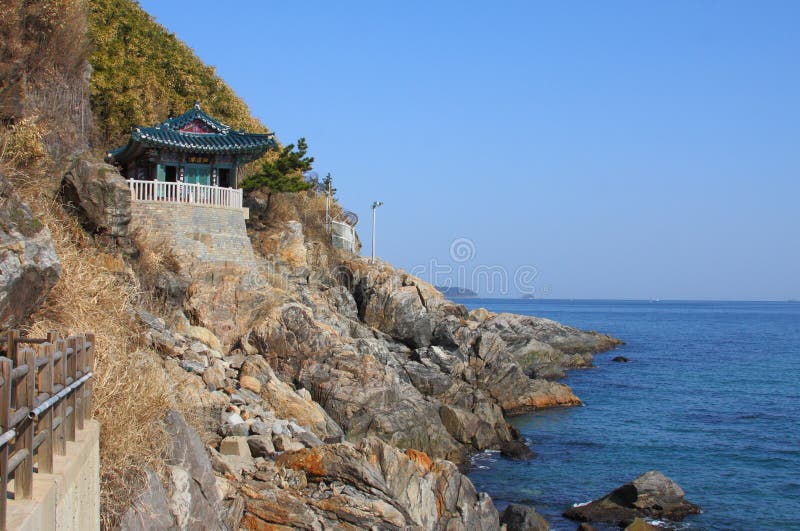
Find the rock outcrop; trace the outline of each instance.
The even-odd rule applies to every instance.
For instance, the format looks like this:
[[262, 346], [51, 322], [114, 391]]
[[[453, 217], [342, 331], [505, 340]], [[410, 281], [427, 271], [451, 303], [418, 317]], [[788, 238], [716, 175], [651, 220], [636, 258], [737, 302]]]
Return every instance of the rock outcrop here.
[[[123, 520], [123, 529], [224, 528], [268, 529], [282, 526], [315, 529], [333, 528], [430, 529], [499, 529], [499, 517], [488, 495], [477, 493], [469, 480], [449, 461], [433, 458], [412, 448], [403, 451], [375, 437], [364, 437], [355, 444], [341, 440], [343, 431], [311, 397], [306, 389], [294, 389], [278, 377], [262, 356], [236, 352], [224, 357], [205, 343], [173, 331], [163, 320], [140, 310], [138, 319], [147, 329], [144, 335], [165, 355], [165, 366], [202, 423], [203, 416], [220, 410], [218, 421], [207, 417], [208, 427], [220, 434], [206, 433], [210, 442], [203, 446], [198, 435], [175, 410], [165, 418], [165, 428], [171, 439], [166, 486], [162, 487], [153, 477]], [[225, 376], [218, 389], [208, 385], [206, 375], [218, 365]]]
[[581, 401], [563, 384], [537, 377], [531, 368], [541, 361], [534, 352], [548, 351], [547, 364], [558, 364], [558, 370], [579, 365], [590, 364], [592, 351], [611, 348], [619, 342], [601, 334], [583, 332], [543, 319], [486, 312], [468, 313], [463, 306], [451, 303], [429, 284], [384, 264], [369, 264], [366, 260], [353, 259], [341, 264], [329, 278], [314, 282], [296, 282], [270, 292], [275, 304], [262, 314], [242, 342], [262, 354], [281, 379], [305, 387], [353, 443], [372, 434], [399, 448], [416, 448], [436, 457], [462, 462], [471, 451], [501, 447], [517, 439], [503, 416], [545, 407], [577, 405]]
[[[290, 492], [295, 511], [277, 510], [275, 489], [266, 488], [273, 482], [267, 481], [262, 484], [249, 483], [255, 492], [249, 491], [244, 522], [247, 528], [266, 528], [271, 525], [299, 526], [302, 521], [304, 528], [313, 529], [345, 526], [362, 529], [405, 529], [409, 528], [438, 529], [499, 530], [499, 516], [487, 495], [477, 493], [469, 480], [448, 461], [430, 459], [425, 453], [410, 451], [404, 453], [376, 438], [366, 438], [358, 445], [343, 443], [285, 453], [276, 460], [275, 466], [294, 472], [285, 478], [284, 501]], [[259, 477], [269, 478], [268, 474]]]
[[73, 210], [86, 229], [95, 234], [106, 235], [115, 239], [128, 237], [128, 228], [131, 221], [131, 193], [127, 184], [116, 168], [110, 165], [79, 156], [78, 155], [62, 178], [60, 193], [65, 204]]
[[6, 179], [0, 174], [0, 328], [6, 329], [18, 326], [42, 303], [61, 273], [61, 266], [55, 251], [49, 230], [40, 223], [33, 215], [30, 208], [20, 200]]
[[128, 531], [148, 530], [195, 529], [221, 530], [230, 528], [225, 521], [225, 510], [217, 488], [217, 480], [207, 453], [196, 431], [188, 425], [181, 414], [173, 410], [166, 415], [164, 427], [170, 438], [167, 460], [167, 489], [163, 487], [156, 474], [148, 470], [146, 483], [131, 507], [121, 520], [119, 528]]
[[652, 470], [625, 484], [599, 499], [584, 505], [573, 506], [564, 513], [566, 517], [579, 521], [612, 523], [623, 527], [631, 524], [637, 518], [652, 518], [679, 521], [688, 515], [701, 513], [700, 507], [684, 499], [684, 491], [673, 481], [659, 472]]
[[220, 516], [221, 512], [221, 502], [216, 486], [216, 480], [210, 460], [198, 435], [177, 411], [170, 411], [165, 420], [165, 428], [172, 441], [167, 459], [170, 487], [168, 491], [170, 509], [180, 529], [224, 529]]
[[517, 459], [534, 456], [504, 416], [543, 407], [573, 405], [581, 403], [568, 387], [551, 379], [566, 368], [590, 365], [592, 353], [619, 344], [609, 336], [577, 330], [543, 319], [473, 310], [451, 302], [425, 282], [386, 265], [350, 257], [333, 269], [320, 266], [342, 259], [322, 254], [318, 243], [305, 241], [301, 224], [284, 222], [278, 232], [253, 238], [275, 254], [262, 257], [265, 265], [247, 273], [257, 278], [245, 289], [242, 274], [209, 265], [207, 279], [197, 282], [199, 262], [181, 265], [192, 270], [193, 280], [182, 308], [193, 318], [174, 329], [156, 317], [139, 311], [146, 337], [165, 358], [165, 367], [206, 428], [207, 450], [221, 500], [205, 499], [183, 486], [181, 471], [172, 469], [167, 491], [178, 526], [192, 514], [178, 512], [174, 491], [217, 515], [215, 522], [233, 522], [241, 514], [242, 527], [256, 529], [291, 527], [318, 529], [334, 527], [381, 528], [499, 529], [499, 516], [488, 496], [479, 494], [453, 463], [463, 463], [473, 451], [494, 447]]
[[151, 470], [146, 471], [147, 479], [146, 484], [130, 508], [120, 521], [119, 528], [123, 531], [150, 531], [176, 529], [176, 523], [175, 518], [170, 509], [168, 496], [157, 475]]
[[550, 529], [546, 520], [531, 507], [519, 504], [510, 504], [503, 512], [500, 519], [500, 523], [506, 525], [507, 531], [547, 531]]

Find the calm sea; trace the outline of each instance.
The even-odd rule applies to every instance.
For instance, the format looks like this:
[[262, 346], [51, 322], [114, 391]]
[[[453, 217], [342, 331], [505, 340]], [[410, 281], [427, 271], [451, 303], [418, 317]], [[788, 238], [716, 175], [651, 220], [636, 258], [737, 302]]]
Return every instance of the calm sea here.
[[[595, 356], [596, 368], [571, 371], [565, 381], [585, 403], [585, 407], [550, 410], [512, 418], [538, 456], [529, 463], [511, 462], [492, 452], [476, 455], [470, 477], [479, 490], [487, 491], [500, 508], [512, 502], [531, 504], [548, 519], [553, 529], [575, 530], [576, 524], [559, 516], [569, 505], [595, 498], [648, 470], [655, 468], [682, 485], [688, 499], [703, 506], [704, 513], [685, 520], [688, 529], [800, 529], [800, 302], [663, 302], [460, 299], [467, 307], [547, 317], [582, 329], [600, 330], [628, 342], [616, 351]], [[610, 361], [617, 354], [631, 359], [628, 364]]]

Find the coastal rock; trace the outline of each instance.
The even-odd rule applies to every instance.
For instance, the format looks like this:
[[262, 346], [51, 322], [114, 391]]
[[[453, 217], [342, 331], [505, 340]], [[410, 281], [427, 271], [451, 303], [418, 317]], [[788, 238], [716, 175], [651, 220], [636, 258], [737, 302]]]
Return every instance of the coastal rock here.
[[630, 361], [627, 357], [621, 356], [617, 356], [613, 358], [612, 359], [613, 362], [617, 362], [626, 363]]
[[305, 445], [302, 443], [293, 439], [289, 434], [283, 434], [277, 435], [273, 434], [272, 441], [275, 449], [280, 452], [291, 452], [304, 449]]
[[479, 419], [474, 415], [462, 409], [450, 406], [445, 404], [440, 407], [440, 416], [444, 425], [450, 434], [459, 441], [466, 444], [470, 444], [472, 436], [478, 431]]
[[300, 442], [307, 447], [312, 448], [326, 444], [318, 438], [311, 432], [306, 431], [296, 435], [295, 439]]
[[700, 507], [684, 499], [684, 491], [673, 481], [657, 471], [649, 471], [601, 498], [585, 505], [575, 506], [565, 512], [564, 516], [579, 521], [611, 523], [622, 526], [630, 525], [637, 517], [665, 519], [680, 521], [687, 515], [701, 512]]
[[524, 372], [522, 366], [517, 363], [509, 353], [509, 346], [499, 334], [483, 331], [473, 346], [473, 354], [470, 358], [470, 366], [475, 372], [480, 386], [488, 391], [507, 414], [515, 414], [547, 407], [581, 405], [580, 401], [566, 385], [539, 379], [531, 379]]
[[511, 459], [520, 460], [525, 460], [525, 461], [533, 459], [535, 456], [534, 452], [523, 442], [519, 440], [514, 440], [503, 443], [500, 450], [502, 455]]
[[243, 518], [245, 507], [244, 497], [237, 495], [223, 502], [225, 508], [224, 510], [223, 525], [226, 530], [233, 530], [238, 529]]
[[[310, 487], [324, 495], [308, 504], [315, 516], [307, 522], [322, 521], [331, 514], [359, 528], [374, 527], [392, 529], [415, 527], [427, 529], [499, 529], [499, 517], [490, 500], [485, 494], [478, 494], [467, 478], [450, 462], [430, 459], [423, 453], [411, 451], [404, 453], [371, 436], [356, 446], [345, 444], [326, 445], [281, 455], [276, 462], [278, 466], [304, 472], [308, 478]], [[261, 518], [269, 522], [277, 522], [274, 515], [261, 514]], [[325, 483], [332, 485], [331, 491], [322, 490]]]
[[267, 435], [255, 435], [247, 438], [247, 442], [252, 456], [257, 458], [260, 457], [269, 458], [275, 454], [275, 448], [272, 442], [271, 436]]
[[293, 267], [303, 267], [307, 265], [308, 259], [303, 232], [303, 225], [297, 221], [287, 221], [280, 237], [277, 249], [278, 257], [283, 261]]
[[250, 424], [249, 428], [250, 434], [255, 435], [266, 435], [271, 434], [271, 427], [265, 423], [259, 420], [257, 420]]
[[230, 409], [234, 409], [230, 407], [222, 413], [222, 423], [219, 430], [220, 434], [226, 437], [245, 436], [250, 432], [250, 427], [244, 420], [238, 412]]
[[75, 211], [84, 226], [91, 232], [110, 235], [116, 238], [127, 237], [131, 216], [131, 191], [115, 167], [107, 164], [97, 162], [78, 156], [63, 177], [61, 184], [61, 195], [65, 203]]
[[481, 323], [497, 315], [490, 312], [484, 308], [478, 308], [469, 312], [469, 318], [474, 321]]
[[261, 382], [257, 379], [251, 376], [245, 375], [240, 377], [240, 388], [249, 390], [257, 394], [261, 392]]
[[[265, 359], [259, 356], [252, 356], [247, 358], [241, 369], [241, 378], [247, 377], [251, 378], [260, 384], [261, 396], [265, 402], [278, 417], [294, 419], [299, 422], [310, 427], [319, 438], [325, 440], [341, 440], [344, 434], [338, 425], [319, 404], [305, 400], [300, 396], [287, 384], [282, 381], [274, 372]], [[255, 387], [254, 383], [251, 388]]]
[[182, 331], [185, 335], [206, 345], [212, 350], [221, 351], [223, 347], [220, 341], [215, 334], [205, 327], [199, 326], [195, 326], [189, 325], [186, 329]]
[[0, 175], [0, 328], [5, 330], [19, 326], [38, 308], [60, 276], [61, 266], [55, 251], [49, 230], [34, 217], [30, 208], [20, 200], [4, 176]]
[[417, 282], [415, 278], [385, 265], [380, 264], [369, 266], [360, 262], [352, 261], [347, 264], [351, 274], [353, 295], [358, 307], [359, 315], [366, 324], [382, 331], [410, 347], [429, 346], [433, 331], [431, 317], [429, 313], [428, 300], [435, 304], [444, 300], [440, 292], [426, 283]]
[[224, 367], [218, 360], [212, 365], [204, 370], [202, 376], [203, 380], [211, 391], [217, 390], [225, 387], [225, 380], [226, 380]]
[[[137, 317], [143, 324], [152, 329], [160, 333], [166, 332], [166, 325], [165, 320], [161, 318], [154, 315], [142, 309], [136, 309], [135, 312]], [[171, 332], [169, 335], [172, 336]]]
[[[543, 407], [580, 404], [568, 387], [552, 381], [566, 369], [591, 365], [591, 352], [616, 345], [608, 336], [583, 332], [545, 320], [480, 311], [470, 314], [464, 306], [450, 302], [428, 284], [380, 262], [373, 264], [361, 259], [326, 256], [323, 244], [302, 239], [302, 226], [287, 231], [284, 223], [276, 222], [272, 234], [252, 235], [254, 242], [269, 243], [271, 251], [262, 258], [274, 267], [265, 277], [271, 287], [249, 301], [234, 275], [226, 286], [225, 273], [216, 271], [200, 283], [196, 271], [185, 310], [235, 350], [220, 361], [226, 365], [226, 393], [248, 433], [247, 448], [256, 457], [250, 469], [239, 466], [209, 447], [215, 469], [235, 483], [244, 505], [242, 528], [368, 528], [499, 529], [500, 519], [489, 497], [478, 493], [451, 461], [464, 462], [472, 450], [505, 447], [507, 455], [530, 457], [530, 451], [503, 416]], [[232, 319], [224, 326], [222, 309], [226, 303]], [[330, 276], [317, 264], [331, 264]], [[213, 360], [211, 352], [194, 353]]]
[[646, 521], [642, 519], [637, 517], [631, 524], [626, 527], [624, 531], [658, 531], [660, 528], [654, 525], [650, 524]]
[[[373, 434], [400, 448], [418, 448], [434, 456], [463, 462], [471, 449], [500, 448], [503, 443], [514, 439], [503, 416], [546, 407], [578, 405], [582, 402], [565, 385], [526, 374], [515, 353], [535, 340], [524, 335], [538, 333], [542, 340], [552, 339], [571, 349], [608, 347], [597, 334], [585, 333], [550, 322], [506, 314], [480, 314], [481, 321], [471, 321], [465, 307], [449, 302], [429, 284], [381, 263], [370, 264], [365, 260], [350, 260], [338, 268], [337, 281], [343, 283], [334, 290], [304, 283], [295, 285], [295, 294], [273, 289], [273, 302], [241, 342], [250, 348], [252, 357], [260, 353], [282, 381], [306, 389], [310, 395], [341, 428], [348, 440], [355, 442]], [[349, 289], [357, 310], [356, 315], [342, 315], [336, 310], [342, 287]], [[574, 352], [564, 354], [545, 343], [537, 342], [561, 357], [548, 358], [547, 363], [557, 363], [555, 359], [584, 364], [592, 355]], [[270, 399], [279, 416], [305, 421], [282, 407], [279, 400]], [[263, 396], [268, 396], [266, 378], [260, 378]], [[570, 333], [581, 337], [569, 341]], [[316, 436], [327, 439], [315, 429]]]
[[623, 342], [605, 334], [589, 331], [583, 331], [543, 318], [504, 313], [500, 313], [482, 323], [481, 329], [500, 335], [512, 354], [523, 367], [534, 366], [548, 360], [548, 355], [557, 354], [568, 361], [570, 355], [577, 354], [603, 352], [614, 348]]
[[[265, 283], [259, 271], [251, 264], [242, 264], [235, 262], [202, 262], [190, 257], [181, 257], [179, 270], [173, 275], [174, 285], [168, 287], [175, 292], [173, 299], [184, 307], [185, 311], [193, 316], [193, 321], [211, 331], [220, 341], [222, 348], [217, 350], [224, 352], [236, 343], [246, 332], [258, 310], [268, 297], [263, 287]], [[178, 253], [181, 249], [172, 249]]]
[[165, 417], [165, 431], [171, 436], [171, 443], [167, 458], [170, 485], [169, 492], [169, 504], [179, 528], [186, 529], [193, 528], [222, 529], [221, 512], [222, 508], [211, 463], [205, 449], [198, 435], [177, 411], [171, 409]]
[[150, 469], [146, 470], [147, 481], [144, 488], [139, 494], [134, 502], [120, 521], [119, 528], [124, 531], [162, 531], [174, 529], [176, 524], [175, 519], [170, 510], [167, 494], [160, 482], [158, 476]]
[[510, 504], [503, 512], [500, 519], [501, 524], [505, 524], [507, 531], [549, 531], [549, 526], [546, 520], [531, 507], [519, 504]]

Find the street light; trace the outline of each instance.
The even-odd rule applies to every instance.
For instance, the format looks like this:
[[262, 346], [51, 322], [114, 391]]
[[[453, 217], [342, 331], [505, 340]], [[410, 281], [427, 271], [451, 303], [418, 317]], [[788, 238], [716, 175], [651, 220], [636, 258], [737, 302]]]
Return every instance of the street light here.
[[372, 246], [371, 263], [374, 263], [375, 259], [376, 231], [376, 212], [377, 208], [383, 205], [383, 201], [375, 201], [372, 205]]

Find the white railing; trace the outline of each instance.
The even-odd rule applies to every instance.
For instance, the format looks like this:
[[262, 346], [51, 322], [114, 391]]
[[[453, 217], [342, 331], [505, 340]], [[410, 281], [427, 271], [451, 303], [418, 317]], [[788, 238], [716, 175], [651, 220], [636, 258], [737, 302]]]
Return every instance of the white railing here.
[[208, 206], [238, 209], [242, 208], [242, 190], [222, 187], [174, 182], [149, 181], [128, 179], [132, 200], [137, 201], [159, 201], [177, 203], [187, 203]]

